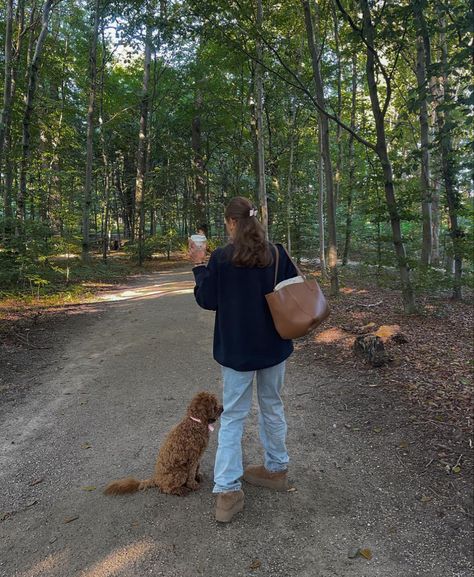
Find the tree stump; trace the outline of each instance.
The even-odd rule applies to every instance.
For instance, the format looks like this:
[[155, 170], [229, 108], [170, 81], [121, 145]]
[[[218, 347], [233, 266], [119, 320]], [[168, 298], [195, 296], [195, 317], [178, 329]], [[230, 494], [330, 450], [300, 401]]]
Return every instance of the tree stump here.
[[353, 351], [355, 355], [366, 360], [372, 367], [379, 367], [387, 364], [393, 360], [391, 356], [385, 351], [385, 347], [383, 341], [380, 337], [373, 334], [363, 335], [356, 337], [353, 346]]

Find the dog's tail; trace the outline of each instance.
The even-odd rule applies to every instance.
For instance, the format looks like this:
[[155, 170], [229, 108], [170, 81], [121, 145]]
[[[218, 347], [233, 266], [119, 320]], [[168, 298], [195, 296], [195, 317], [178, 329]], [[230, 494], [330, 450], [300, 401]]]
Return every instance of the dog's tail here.
[[140, 481], [132, 477], [129, 477], [114, 481], [108, 484], [104, 491], [105, 495], [118, 495], [132, 493], [143, 490], [153, 487], [157, 486], [154, 479], [149, 479]]

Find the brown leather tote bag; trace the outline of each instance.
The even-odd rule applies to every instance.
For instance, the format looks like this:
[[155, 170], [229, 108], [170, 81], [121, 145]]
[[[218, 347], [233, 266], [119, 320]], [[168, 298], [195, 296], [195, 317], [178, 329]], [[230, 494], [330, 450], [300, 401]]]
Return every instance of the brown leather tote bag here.
[[[273, 245], [276, 252], [274, 290], [265, 295], [277, 332], [284, 339], [295, 339], [307, 335], [324, 321], [330, 315], [330, 310], [322, 291], [315, 279], [306, 280], [296, 264], [292, 261], [303, 281], [289, 284], [275, 290], [277, 278], [279, 261], [279, 252], [277, 247]], [[285, 249], [290, 259], [292, 258]]]

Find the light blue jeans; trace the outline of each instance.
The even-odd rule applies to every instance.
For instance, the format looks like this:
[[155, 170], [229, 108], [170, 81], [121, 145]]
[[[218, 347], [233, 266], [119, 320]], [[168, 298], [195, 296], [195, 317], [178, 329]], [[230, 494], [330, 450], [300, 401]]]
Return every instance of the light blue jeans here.
[[223, 412], [220, 419], [220, 427], [214, 473], [214, 486], [213, 493], [236, 491], [241, 488], [240, 479], [243, 475], [242, 452], [242, 437], [245, 420], [251, 408], [252, 402], [252, 383], [256, 372], [256, 377], [259, 408], [259, 430], [261, 442], [265, 451], [264, 464], [266, 469], [272, 472], [286, 470], [289, 460], [286, 447], [286, 438], [287, 426], [284, 413], [284, 408], [280, 395], [285, 373], [285, 361], [275, 366], [255, 371], [241, 372], [222, 366], [223, 384]]

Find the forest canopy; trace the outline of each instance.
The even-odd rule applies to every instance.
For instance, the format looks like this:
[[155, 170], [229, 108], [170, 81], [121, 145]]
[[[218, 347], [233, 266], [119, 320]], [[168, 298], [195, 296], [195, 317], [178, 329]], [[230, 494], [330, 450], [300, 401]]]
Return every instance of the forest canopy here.
[[339, 291], [338, 269], [353, 262], [396, 269], [405, 312], [416, 309], [416, 290], [428, 280], [459, 298], [472, 277], [473, 118], [472, 15], [462, 0], [410, 0], [396, 1], [342, 0], [271, 2], [262, 0], [156, 1], [5, 0], [0, 7], [1, 70], [0, 167], [0, 288], [17, 287], [43, 277], [54, 264], [53, 255], [77, 252], [86, 263], [99, 253], [105, 261], [112, 247], [123, 247], [141, 263], [155, 253], [179, 249], [199, 226], [205, 225], [212, 243], [224, 242], [224, 205], [234, 195], [251, 197], [271, 240], [285, 243], [296, 258], [316, 262], [329, 276], [332, 295]]

